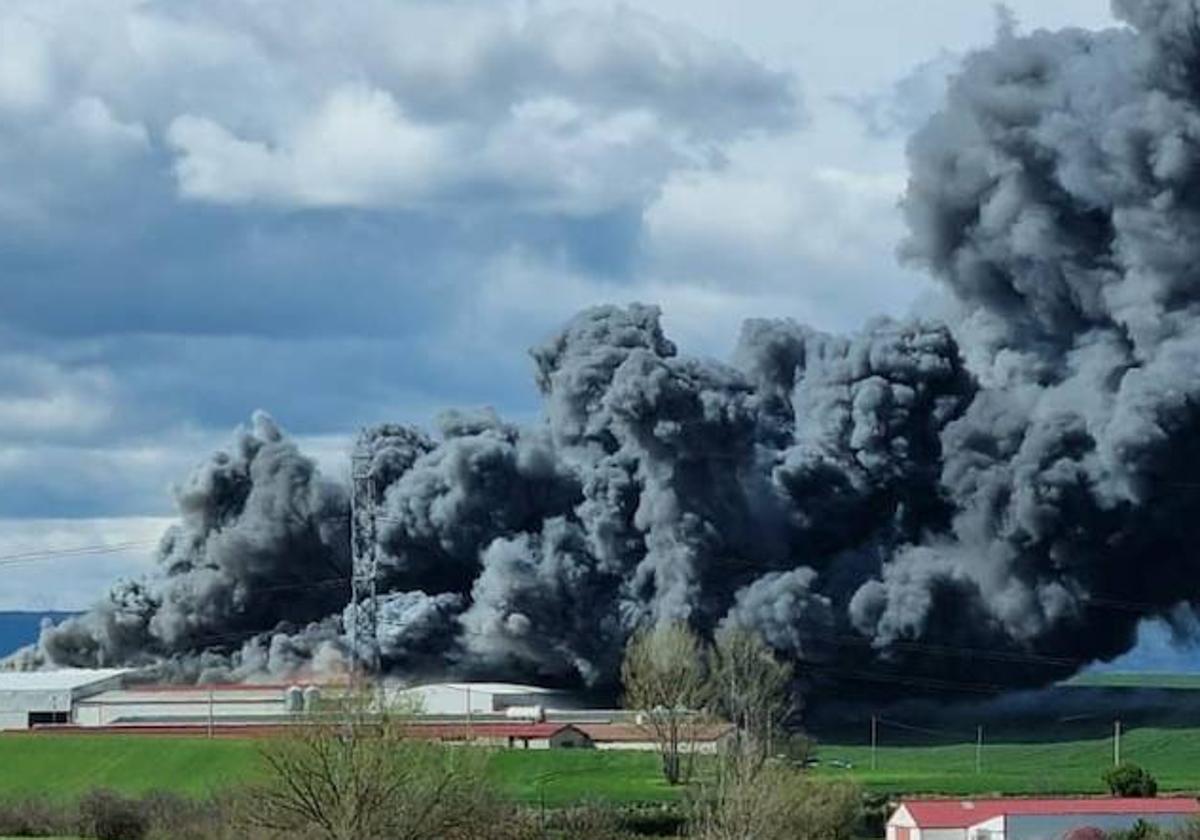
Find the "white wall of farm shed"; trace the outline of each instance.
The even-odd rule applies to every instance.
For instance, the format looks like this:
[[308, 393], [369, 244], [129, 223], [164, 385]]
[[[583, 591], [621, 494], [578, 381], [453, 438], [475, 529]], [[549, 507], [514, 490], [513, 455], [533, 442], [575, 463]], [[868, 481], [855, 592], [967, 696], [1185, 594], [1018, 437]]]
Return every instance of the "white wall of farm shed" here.
[[967, 840], [967, 830], [963, 828], [947, 828], [935, 829], [918, 827], [915, 821], [906, 808], [900, 807], [888, 822], [886, 830], [886, 840]]
[[500, 683], [435, 683], [419, 686], [390, 686], [386, 690], [389, 703], [394, 706], [409, 704], [414, 705], [418, 713], [432, 716], [467, 715], [484, 715], [502, 713], [511, 708], [572, 708], [577, 704], [571, 693], [534, 686]]
[[[658, 742], [649, 738], [642, 741], [630, 741], [626, 740], [614, 741], [597, 740], [594, 744], [594, 749], [609, 751], [634, 751], [653, 752], [660, 749]], [[714, 740], [706, 740], [694, 742], [681, 742], [678, 749], [682, 754], [713, 755], [717, 754], [726, 742]]]
[[74, 706], [83, 698], [120, 685], [126, 671], [118, 669], [99, 670], [65, 669], [58, 671], [36, 672], [14, 672], [0, 673], [0, 729], [19, 730], [42, 724], [60, 724], [72, 722]]
[[999, 815], [984, 822], [979, 823], [971, 827], [968, 832], [968, 840], [1005, 840], [1006, 819], [1004, 815]]
[[258, 688], [230, 687], [159, 690], [134, 688], [101, 693], [76, 704], [75, 723], [82, 726], [103, 726], [125, 723], [199, 723], [211, 718], [216, 722], [279, 718], [287, 714], [284, 688], [275, 686]]

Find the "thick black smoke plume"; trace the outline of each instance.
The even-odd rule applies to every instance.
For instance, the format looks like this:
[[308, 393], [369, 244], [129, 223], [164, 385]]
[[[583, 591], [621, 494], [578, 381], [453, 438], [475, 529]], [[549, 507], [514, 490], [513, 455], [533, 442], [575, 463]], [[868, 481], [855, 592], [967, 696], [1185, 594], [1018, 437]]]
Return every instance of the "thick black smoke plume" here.
[[[437, 437], [391, 425], [362, 436], [384, 501], [379, 530], [384, 592], [380, 638], [387, 666], [604, 684], [613, 678], [624, 638], [640, 623], [684, 618], [706, 633], [725, 623], [750, 626], [815, 677], [852, 678], [901, 687], [1038, 685], [1131, 647], [1137, 622], [1200, 596], [1200, 277], [1200, 10], [1194, 0], [1115, 0], [1128, 29], [1012, 35], [966, 59], [943, 108], [911, 141], [907, 257], [927, 266], [955, 298], [949, 323], [879, 321], [851, 338], [828, 336], [787, 321], [748, 321], [732, 366], [678, 355], [651, 306], [584, 311], [533, 354], [545, 421], [523, 429], [489, 414], [447, 414]], [[22, 661], [79, 664], [155, 661], [194, 676], [218, 667], [236, 675], [327, 665], [347, 650], [341, 627], [348, 549], [346, 491], [324, 481], [271, 422], [260, 417], [229, 454], [217, 455], [178, 492], [182, 523], [164, 538], [158, 575], [118, 587], [93, 612], [48, 631]]]

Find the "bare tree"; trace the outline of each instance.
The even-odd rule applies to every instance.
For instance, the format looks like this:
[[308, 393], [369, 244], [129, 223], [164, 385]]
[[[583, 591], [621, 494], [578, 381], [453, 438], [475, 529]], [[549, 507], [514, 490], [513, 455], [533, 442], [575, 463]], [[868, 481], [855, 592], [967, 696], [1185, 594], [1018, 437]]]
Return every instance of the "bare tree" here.
[[844, 840], [851, 837], [861, 809], [861, 791], [850, 782], [807, 779], [799, 769], [775, 764], [763, 764], [748, 750], [735, 750], [721, 756], [711, 781], [703, 785], [691, 804], [687, 836], [707, 840]]
[[747, 752], [746, 759], [761, 762], [771, 754], [773, 742], [784, 740], [783, 726], [797, 707], [792, 689], [793, 670], [791, 665], [780, 661], [757, 633], [741, 627], [732, 627], [718, 631], [712, 657], [710, 705], [715, 714], [732, 722], [736, 728], [736, 748]]
[[691, 777], [699, 731], [704, 722], [703, 711], [708, 700], [707, 648], [685, 623], [660, 623], [634, 633], [627, 646], [622, 671], [626, 707], [639, 713], [640, 724], [657, 743], [665, 779], [672, 785], [688, 781]]
[[498, 837], [507, 820], [497, 817], [504, 808], [484, 778], [488, 753], [477, 749], [454, 749], [407, 737], [409, 725], [405, 720], [381, 715], [359, 706], [335, 715], [297, 725], [291, 733], [267, 741], [261, 751], [266, 769], [266, 780], [253, 788], [244, 800], [243, 821], [255, 827], [269, 829], [287, 837], [312, 836], [327, 840], [416, 840], [435, 836], [445, 838]]

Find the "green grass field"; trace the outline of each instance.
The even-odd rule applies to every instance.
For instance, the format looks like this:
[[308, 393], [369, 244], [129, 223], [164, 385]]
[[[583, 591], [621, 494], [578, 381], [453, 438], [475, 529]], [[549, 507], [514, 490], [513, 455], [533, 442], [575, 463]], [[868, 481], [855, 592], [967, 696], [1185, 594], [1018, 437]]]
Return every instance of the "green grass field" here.
[[0, 795], [23, 795], [44, 793], [51, 796], [73, 796], [95, 787], [106, 787], [128, 793], [138, 793], [156, 789], [165, 789], [191, 795], [202, 795], [253, 777], [259, 763], [256, 744], [250, 740], [186, 738], [159, 738], [134, 736], [6, 735], [0, 738]]
[[1093, 672], [1079, 674], [1060, 684], [1064, 686], [1106, 688], [1155, 688], [1185, 690], [1200, 690], [1200, 674], [1181, 673], [1123, 672]]
[[[1113, 763], [1113, 743], [1108, 737], [1083, 740], [1014, 742], [985, 744], [982, 753], [982, 771], [976, 772], [976, 749], [973, 743], [943, 744], [928, 746], [883, 746], [878, 749], [876, 770], [872, 770], [869, 746], [822, 745], [817, 753], [823, 765], [816, 771], [824, 776], [853, 778], [872, 790], [905, 793], [976, 794], [1061, 794], [1105, 792], [1100, 775]], [[1122, 759], [1140, 764], [1156, 777], [1163, 791], [1200, 792], [1200, 729], [1167, 729], [1141, 728], [1125, 733], [1122, 739]], [[829, 766], [835, 758], [853, 766], [848, 770]]]
[[[982, 772], [976, 773], [974, 743], [905, 744], [882, 741], [875, 770], [870, 769], [870, 750], [866, 745], [832, 741], [817, 746], [818, 775], [853, 779], [872, 790], [900, 793], [976, 794], [988, 793], [1101, 793], [1101, 774], [1112, 762], [1112, 739], [1097, 736], [1083, 737], [1064, 730], [1061, 742], [1042, 732], [1039, 738], [999, 737], [984, 746]], [[254, 778], [260, 767], [256, 742], [247, 740], [100, 736], [44, 736], [14, 735], [0, 737], [0, 796], [39, 794], [68, 797], [98, 786], [130, 793], [164, 789], [200, 796]], [[624, 802], [670, 801], [681, 794], [662, 783], [654, 754], [580, 751], [499, 751], [492, 758], [490, 773], [508, 796], [526, 803], [554, 805], [590, 799]], [[1138, 727], [1124, 734], [1122, 756], [1147, 768], [1158, 778], [1162, 791], [1200, 792], [1200, 728]], [[834, 766], [835, 761], [850, 764], [848, 769]]]
[[[0, 738], [0, 796], [43, 795], [70, 797], [99, 786], [133, 794], [162, 788], [189, 795], [204, 795], [254, 778], [260, 769], [257, 743], [251, 740], [136, 736], [38, 735], [8, 735]], [[555, 804], [592, 798], [626, 802], [670, 800], [679, 794], [662, 783], [655, 755], [590, 751], [499, 751], [492, 759], [490, 773], [507, 794], [524, 802]]]
[[644, 753], [576, 750], [532, 751], [514, 750], [497, 752], [490, 766], [490, 774], [512, 799], [534, 804], [544, 800], [548, 806], [587, 800], [601, 800], [615, 802], [671, 801], [680, 797], [680, 790], [669, 786], [662, 780], [657, 755]]

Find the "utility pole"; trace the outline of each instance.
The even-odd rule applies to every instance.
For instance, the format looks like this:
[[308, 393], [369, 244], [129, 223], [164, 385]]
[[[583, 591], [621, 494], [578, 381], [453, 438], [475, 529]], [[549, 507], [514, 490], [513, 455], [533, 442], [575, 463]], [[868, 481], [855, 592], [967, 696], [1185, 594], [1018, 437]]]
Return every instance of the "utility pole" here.
[[466, 686], [466, 703], [467, 725], [467, 735], [468, 741], [474, 741], [473, 719], [471, 690], [469, 682]]
[[1114, 723], [1114, 747], [1113, 760], [1114, 766], [1119, 765], [1121, 760], [1120, 755], [1121, 723], [1118, 718]]
[[980, 774], [982, 770], [983, 729], [983, 725], [978, 725], [977, 730], [976, 755], [976, 774]]
[[878, 719], [876, 715], [871, 715], [871, 771], [877, 770], [877, 756], [878, 734]]
[[351, 654], [351, 688], [357, 688], [360, 676], [376, 677], [380, 667], [380, 655], [377, 632], [378, 624], [378, 606], [377, 497], [377, 491], [371, 455], [360, 442], [351, 456], [351, 542], [352, 560], [350, 626], [348, 630]]

